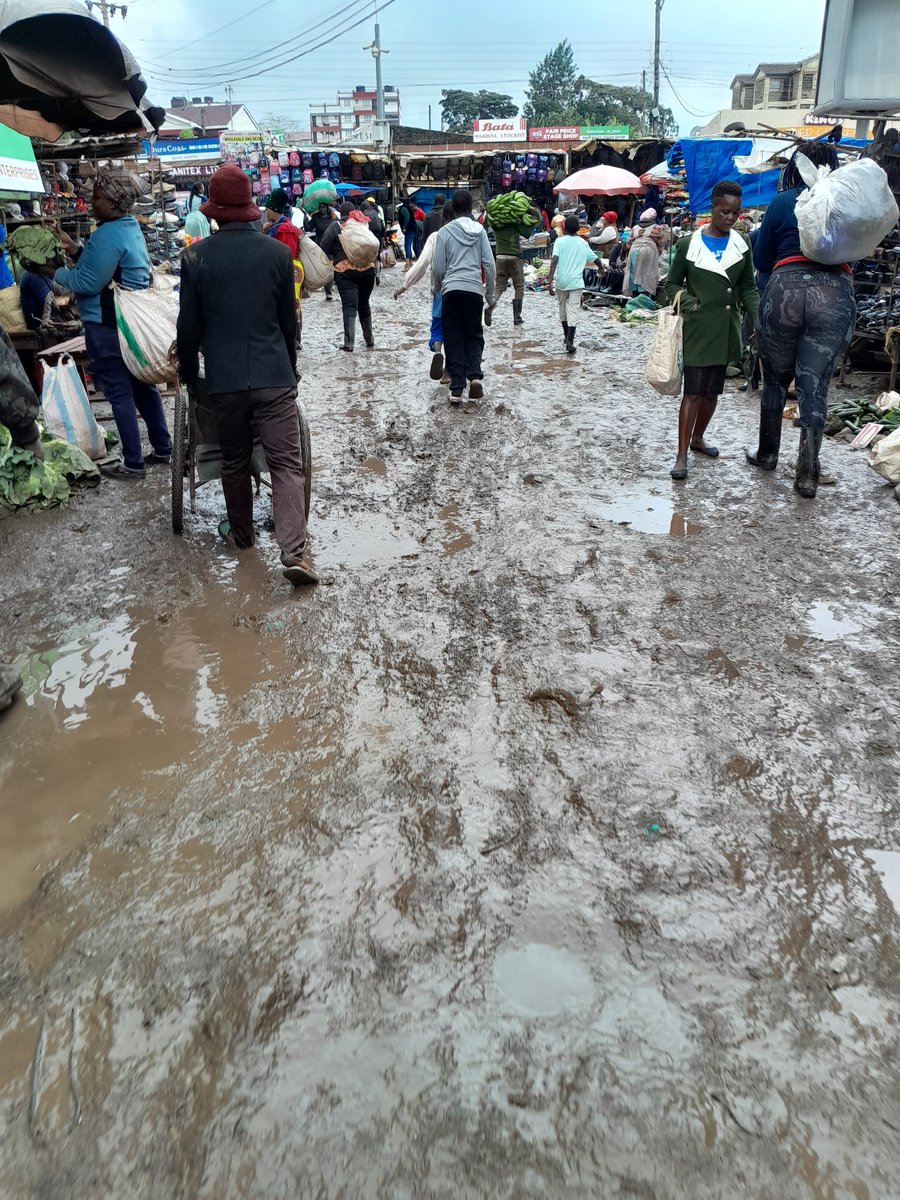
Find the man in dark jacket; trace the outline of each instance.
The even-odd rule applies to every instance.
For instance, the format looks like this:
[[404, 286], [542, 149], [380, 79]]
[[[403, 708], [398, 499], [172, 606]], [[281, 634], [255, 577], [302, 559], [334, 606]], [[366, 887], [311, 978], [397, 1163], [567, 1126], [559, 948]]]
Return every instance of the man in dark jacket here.
[[[216, 418], [223, 460], [222, 481], [229, 520], [219, 530], [238, 550], [250, 547], [254, 542], [251, 462], [254, 432], [261, 440], [272, 482], [274, 523], [286, 579], [295, 584], [318, 582], [307, 555], [304, 480], [296, 396], [296, 348], [297, 326], [293, 265], [288, 247], [261, 234], [257, 223], [262, 214], [252, 202], [250, 180], [237, 166], [225, 166], [214, 175], [202, 213], [219, 224], [219, 233], [194, 245], [183, 255], [177, 343], [181, 375], [186, 383], [207, 392]], [[199, 381], [199, 352], [204, 355], [205, 381]]]
[[423, 247], [431, 235], [438, 232], [444, 223], [443, 218], [443, 208], [446, 202], [446, 196], [442, 193], [438, 193], [435, 197], [432, 209], [425, 218], [423, 228]]

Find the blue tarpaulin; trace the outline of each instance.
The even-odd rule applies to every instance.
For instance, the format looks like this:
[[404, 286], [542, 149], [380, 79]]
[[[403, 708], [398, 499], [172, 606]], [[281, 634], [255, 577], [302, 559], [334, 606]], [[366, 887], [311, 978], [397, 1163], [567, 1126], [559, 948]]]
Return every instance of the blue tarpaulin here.
[[720, 180], [730, 180], [740, 183], [743, 189], [743, 208], [767, 207], [777, 193], [781, 173], [780, 168], [760, 173], [742, 174], [734, 164], [733, 158], [751, 154], [752, 139], [682, 139], [670, 149], [667, 159], [670, 165], [683, 159], [687, 182], [690, 210], [695, 213], [709, 213], [713, 188]]

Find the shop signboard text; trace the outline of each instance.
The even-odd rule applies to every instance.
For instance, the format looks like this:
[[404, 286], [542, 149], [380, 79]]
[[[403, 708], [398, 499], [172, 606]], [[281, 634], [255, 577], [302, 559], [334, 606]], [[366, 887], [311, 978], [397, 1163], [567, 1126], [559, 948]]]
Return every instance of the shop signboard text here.
[[527, 123], [525, 118], [514, 118], [506, 120], [473, 120], [473, 142], [478, 143], [491, 142], [495, 143], [512, 142], [526, 142], [528, 137]]

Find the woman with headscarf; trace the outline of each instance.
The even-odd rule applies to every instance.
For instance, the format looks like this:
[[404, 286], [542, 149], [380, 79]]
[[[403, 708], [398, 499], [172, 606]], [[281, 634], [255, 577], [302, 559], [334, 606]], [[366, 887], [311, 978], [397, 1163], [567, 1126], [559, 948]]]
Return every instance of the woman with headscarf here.
[[[119, 478], [144, 478], [146, 465], [170, 463], [172, 445], [158, 388], [137, 380], [128, 370], [120, 352], [113, 293], [109, 285], [115, 281], [127, 290], [144, 290], [150, 285], [151, 265], [143, 235], [130, 210], [147, 189], [146, 183], [130, 171], [99, 167], [94, 181], [92, 208], [98, 226], [82, 250], [65, 233], [60, 235], [65, 249], [77, 259], [75, 267], [56, 270], [54, 281], [74, 292], [83, 323], [90, 370], [112, 408], [121, 443], [123, 460], [100, 468], [105, 474]], [[137, 414], [144, 420], [153, 452], [144, 457]]]
[[827, 413], [828, 386], [839, 356], [852, 334], [856, 312], [852, 271], [848, 265], [824, 266], [802, 255], [796, 212], [797, 199], [807, 189], [795, 160], [802, 153], [815, 167], [837, 168], [838, 161], [834, 146], [821, 142], [804, 142], [797, 148], [782, 175], [780, 191], [769, 206], [754, 242], [754, 260], [761, 279], [767, 279], [759, 311], [756, 346], [761, 360], [764, 384], [761, 403], [758, 449], [746, 451], [749, 463], [769, 472], [777, 466], [787, 386], [795, 379], [800, 421], [800, 440], [794, 487], [803, 498], [815, 498], [819, 481], [819, 456]]
[[266, 221], [263, 231], [276, 240], [287, 245], [293, 259], [298, 258], [301, 232], [292, 222], [292, 206], [289, 197], [285, 191], [279, 188], [274, 190], [265, 201]]
[[592, 228], [589, 235], [589, 242], [592, 248], [601, 256], [608, 259], [612, 247], [618, 242], [617, 214], [609, 210], [603, 214], [598, 222]]
[[635, 242], [629, 259], [630, 281], [630, 294], [634, 296], [645, 295], [654, 300], [660, 281], [660, 256], [665, 244], [665, 227], [653, 224]]
[[375, 261], [378, 251], [377, 245], [374, 252], [371, 266], [360, 268], [349, 261], [341, 243], [342, 228], [350, 221], [359, 221], [370, 227], [367, 219], [351, 202], [347, 201], [340, 206], [340, 219], [333, 222], [322, 238], [320, 244], [321, 248], [333, 261], [335, 272], [334, 281], [341, 299], [343, 316], [344, 340], [341, 349], [350, 353], [354, 352], [356, 319], [358, 315], [366, 346], [371, 349], [374, 345], [370, 299], [375, 285]]
[[[636, 261], [635, 252], [642, 238], [646, 232], [655, 226], [657, 219], [656, 209], [648, 208], [641, 213], [637, 224], [632, 227], [626, 248], [627, 256], [625, 268], [626, 273], [623, 294], [634, 295], [638, 294], [634, 289], [634, 266]], [[645, 266], [649, 260], [649, 256], [646, 257]]]

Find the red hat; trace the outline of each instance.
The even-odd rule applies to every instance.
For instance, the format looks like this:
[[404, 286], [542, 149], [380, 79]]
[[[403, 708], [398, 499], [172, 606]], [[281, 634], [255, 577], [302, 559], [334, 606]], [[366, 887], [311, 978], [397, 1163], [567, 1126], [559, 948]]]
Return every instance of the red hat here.
[[252, 201], [251, 183], [249, 178], [238, 166], [230, 165], [221, 168], [211, 177], [209, 187], [209, 198], [201, 207], [202, 214], [218, 223], [252, 222], [261, 219], [262, 213]]

